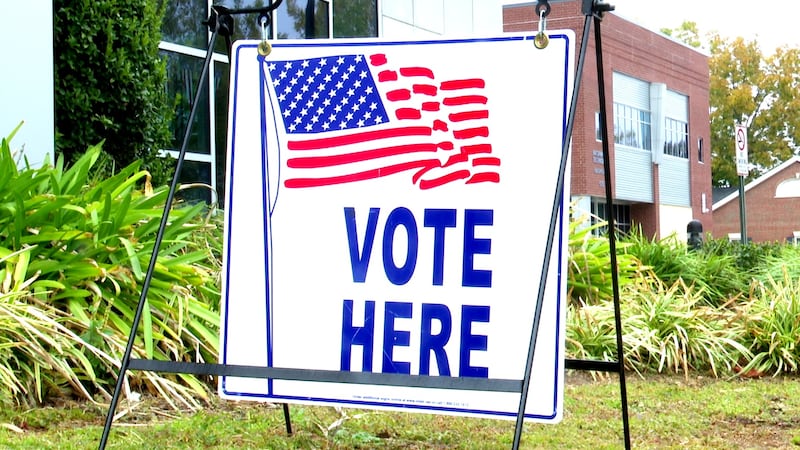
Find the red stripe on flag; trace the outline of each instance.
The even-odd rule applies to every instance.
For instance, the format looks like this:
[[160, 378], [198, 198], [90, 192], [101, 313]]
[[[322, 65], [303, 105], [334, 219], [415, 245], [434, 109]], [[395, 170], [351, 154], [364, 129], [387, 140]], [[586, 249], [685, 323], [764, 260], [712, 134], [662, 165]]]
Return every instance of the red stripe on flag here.
[[433, 112], [441, 110], [440, 109], [440, 103], [438, 102], [423, 102], [421, 109], [425, 111], [429, 111]]
[[433, 96], [437, 95], [438, 91], [437, 87], [433, 85], [421, 84], [416, 84], [412, 86], [414, 94], [421, 94], [426, 95]]
[[464, 80], [457, 80], [445, 81], [441, 83], [440, 88], [443, 90], [453, 90], [473, 88], [485, 88], [485, 83], [483, 79], [466, 79]]
[[363, 132], [325, 138], [304, 140], [305, 141], [289, 141], [286, 147], [290, 150], [313, 150], [357, 143], [380, 139], [408, 136], [428, 136], [432, 135], [432, 131], [430, 127], [405, 127]]
[[387, 59], [385, 54], [375, 54], [369, 56], [370, 64], [374, 66], [378, 66], [383, 65], [387, 63]]
[[492, 153], [492, 148], [491, 144], [477, 144], [475, 145], [465, 145], [460, 148], [461, 152], [468, 154], [487, 153]]
[[419, 110], [412, 108], [400, 108], [395, 112], [397, 119], [402, 120], [414, 120], [421, 119], [421, 113]]
[[499, 158], [493, 157], [481, 157], [473, 159], [472, 164], [474, 166], [500, 166], [501, 162]]
[[332, 177], [316, 178], [295, 178], [286, 180], [284, 186], [288, 188], [303, 188], [327, 186], [352, 182], [356, 182], [361, 181], [378, 178], [402, 172], [416, 168], [424, 167], [428, 168], [440, 166], [437, 159], [427, 160], [413, 161], [380, 168], [373, 169], [366, 171]]
[[470, 128], [462, 130], [454, 130], [453, 134], [456, 139], [468, 139], [476, 137], [489, 137], [489, 132], [488, 127], [477, 127], [475, 128]]
[[434, 80], [434, 75], [431, 69], [420, 67], [407, 67], [405, 68], [400, 68], [399, 70], [400, 74], [406, 77], [426, 77]]
[[450, 182], [458, 180], [467, 178], [470, 176], [470, 172], [466, 170], [459, 170], [449, 174], [430, 180], [420, 180], [420, 189], [429, 189], [441, 186]]
[[434, 121], [432, 129], [436, 131], [441, 131], [445, 132], [449, 130], [447, 123], [438, 119]]
[[449, 158], [445, 164], [444, 163], [444, 167], [447, 167], [455, 164], [462, 163], [466, 162], [468, 159], [468, 155], [463, 153], [459, 153], [451, 156]]
[[400, 101], [409, 100], [411, 97], [411, 92], [407, 89], [398, 89], [391, 91], [387, 92], [386, 96], [388, 101]]
[[421, 152], [436, 152], [438, 148], [442, 148], [442, 144], [424, 143], [387, 147], [337, 155], [289, 158], [287, 162], [287, 167], [304, 169], [328, 167], [352, 163], [405, 154]]
[[378, 80], [381, 82], [391, 81], [395, 81], [399, 78], [397, 72], [390, 70], [384, 70], [386, 71], [381, 71], [378, 75]]
[[495, 172], [488, 172], [482, 173], [475, 174], [465, 183], [469, 184], [473, 184], [483, 182], [488, 182], [499, 183], [500, 179], [500, 175]]
[[468, 120], [487, 119], [489, 116], [489, 110], [482, 110], [480, 111], [470, 111], [450, 114], [449, 117], [450, 121], [455, 122], [467, 121]]
[[471, 104], [487, 104], [487, 97], [483, 96], [473, 95], [469, 95], [467, 96], [449, 97], [444, 99], [443, 104], [447, 106], [457, 106]]

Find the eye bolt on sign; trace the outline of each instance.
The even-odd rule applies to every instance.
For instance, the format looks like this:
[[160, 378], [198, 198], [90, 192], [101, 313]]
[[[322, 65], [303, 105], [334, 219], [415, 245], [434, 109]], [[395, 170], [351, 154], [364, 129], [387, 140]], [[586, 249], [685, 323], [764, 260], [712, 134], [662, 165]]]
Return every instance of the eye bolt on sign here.
[[[516, 418], [521, 393], [474, 389], [464, 381], [523, 380], [572, 88], [574, 37], [571, 31], [553, 31], [546, 49], [535, 49], [532, 35], [511, 35], [482, 39], [393, 42], [377, 40], [315, 41], [277, 41], [268, 57], [259, 56], [256, 41], [238, 41], [232, 52], [232, 63], [220, 357], [223, 364], [321, 371], [338, 375], [336, 381], [221, 376], [218, 390], [223, 398], [399, 410], [490, 418]], [[526, 420], [557, 423], [562, 416], [565, 320], [566, 200], [562, 199], [556, 243], [553, 247], [525, 412]], [[403, 378], [421, 380], [451, 380], [453, 385], [403, 385]], [[378, 382], [352, 382], [366, 373]]]

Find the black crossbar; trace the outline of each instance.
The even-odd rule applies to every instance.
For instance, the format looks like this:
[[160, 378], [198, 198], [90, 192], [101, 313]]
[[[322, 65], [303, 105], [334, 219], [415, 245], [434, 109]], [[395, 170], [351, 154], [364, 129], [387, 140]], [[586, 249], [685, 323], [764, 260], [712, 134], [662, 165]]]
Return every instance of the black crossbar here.
[[324, 370], [300, 369], [234, 365], [226, 364], [181, 362], [144, 359], [130, 359], [129, 364], [130, 369], [169, 373], [181, 373], [199, 375], [230, 376], [248, 378], [267, 378], [287, 380], [396, 386], [498, 392], [519, 392], [522, 381], [510, 379], [492, 379], [469, 377], [432, 376], [418, 375], [394, 374], [363, 372], [347, 372]]
[[587, 360], [566, 359], [565, 362], [565, 368], [569, 370], [597, 371], [619, 373], [620, 369], [620, 364], [615, 361]]

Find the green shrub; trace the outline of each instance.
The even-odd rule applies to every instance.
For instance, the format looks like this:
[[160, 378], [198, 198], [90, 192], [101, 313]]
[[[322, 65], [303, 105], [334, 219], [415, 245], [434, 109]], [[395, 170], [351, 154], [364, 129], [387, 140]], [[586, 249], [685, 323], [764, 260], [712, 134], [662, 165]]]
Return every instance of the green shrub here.
[[157, 157], [158, 151], [169, 146], [171, 109], [166, 92], [166, 67], [158, 52], [164, 3], [156, 0], [98, 0], [88, 1], [54, 0], [54, 16], [55, 114], [58, 151], [66, 155], [69, 162], [75, 161], [89, 146], [105, 140], [104, 149], [112, 158], [107, 165], [107, 174], [120, 169], [139, 159], [144, 160], [144, 167], [152, 173], [159, 184], [165, 181], [171, 161]]
[[[99, 145], [91, 148], [68, 169], [61, 157], [55, 166], [20, 170], [12, 160], [7, 140], [0, 145], [0, 265], [0, 280], [8, 280], [5, 300], [14, 303], [14, 317], [25, 317], [39, 310], [69, 331], [70, 344], [86, 350], [84, 361], [64, 344], [47, 344], [48, 351], [30, 352], [43, 346], [34, 341], [45, 338], [43, 330], [20, 338], [26, 349], [4, 348], [0, 340], [0, 351], [10, 351], [0, 364], [18, 376], [17, 387], [3, 386], [16, 395], [26, 393], [16, 401], [40, 400], [50, 392], [62, 390], [86, 397], [92, 395], [109, 396], [108, 387], [114, 384], [120, 358], [125, 347], [167, 195], [167, 188], [149, 188], [148, 175], [136, 161], [113, 176], [95, 183], [91, 171], [101, 152]], [[205, 205], [172, 209], [152, 280], [133, 357], [183, 361], [215, 361], [218, 349], [218, 267], [215, 262], [219, 251], [218, 229], [203, 216]], [[169, 401], [193, 406], [209, 392], [205, 382], [187, 374], [163, 376], [149, 372], [129, 373], [129, 388], [157, 393]], [[66, 350], [70, 373], [49, 361]], [[145, 191], [138, 190], [136, 184], [144, 184]]]
[[743, 343], [748, 346], [754, 356], [742, 370], [746, 373], [772, 373], [776, 375], [783, 373], [797, 373], [800, 368], [800, 277], [790, 277], [788, 272], [784, 272], [783, 276], [777, 279], [767, 275], [767, 281], [756, 281], [749, 301], [736, 306], [744, 326]]
[[741, 358], [749, 356], [748, 350], [737, 341], [741, 336], [741, 324], [731, 320], [732, 316], [729, 311], [704, 304], [703, 293], [687, 285], [680, 279], [670, 286], [657, 279], [651, 281], [628, 291], [621, 306], [623, 324], [626, 362], [637, 372], [649, 371], [682, 373], [687, 377], [690, 370], [705, 372], [710, 371], [715, 377], [722, 373], [731, 373]]
[[782, 279], [786, 277], [790, 279], [796, 279], [800, 278], [800, 247], [793, 245], [785, 245], [775, 245], [760, 261], [758, 267], [753, 270], [753, 278], [764, 283], [768, 283], [772, 279]]
[[675, 234], [659, 240], [646, 238], [640, 233], [634, 232], [625, 237], [625, 242], [629, 244], [624, 250], [640, 260], [643, 265], [649, 268], [658, 279], [671, 286], [681, 281], [688, 286], [693, 286], [695, 291], [702, 293], [703, 303], [711, 305], [722, 305], [732, 297], [746, 290], [749, 283], [749, 277], [738, 268], [736, 256], [726, 252], [724, 247], [719, 246], [714, 243], [705, 245], [699, 251], [690, 251], [685, 243], [678, 240]]
[[[612, 269], [610, 257], [610, 244], [608, 238], [594, 234], [608, 225], [605, 221], [598, 221], [593, 225], [589, 223], [590, 217], [585, 215], [578, 217], [574, 216], [569, 225], [569, 252], [567, 286], [568, 294], [571, 302], [576, 305], [584, 304], [592, 304], [613, 298]], [[641, 276], [641, 264], [633, 255], [619, 251], [629, 245], [623, 242], [617, 242], [617, 251], [618, 281], [621, 288]]]
[[[717, 308], [703, 304], [703, 294], [679, 280], [669, 287], [655, 277], [628, 286], [622, 294], [621, 314], [625, 368], [641, 373], [681, 373], [687, 376], [690, 371], [709, 372], [715, 376], [732, 373], [741, 359], [749, 360], [751, 354], [739, 341], [743, 333], [742, 324], [736, 321], [736, 314], [725, 308]], [[607, 361], [617, 359], [613, 301], [606, 300], [595, 305], [571, 306], [568, 312], [566, 353], [574, 358]]]

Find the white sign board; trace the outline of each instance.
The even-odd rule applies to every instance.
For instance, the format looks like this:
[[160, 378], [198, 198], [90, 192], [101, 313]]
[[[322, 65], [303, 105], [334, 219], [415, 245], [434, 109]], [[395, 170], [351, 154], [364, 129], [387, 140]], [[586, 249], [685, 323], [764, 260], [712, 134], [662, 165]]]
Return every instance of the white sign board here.
[[747, 125], [737, 124], [735, 125], [736, 167], [738, 176], [747, 176], [749, 172], [748, 145], [747, 140]]
[[[232, 52], [232, 60], [220, 362], [224, 364], [323, 371], [341, 374], [341, 382], [221, 376], [219, 391], [223, 398], [305, 403], [510, 419], [517, 417], [521, 393], [459, 388], [471, 380], [523, 380], [572, 88], [574, 37], [571, 31], [552, 32], [547, 49], [535, 49], [531, 35], [508, 35], [484, 39], [399, 42], [372, 40], [320, 41], [277, 41], [267, 58], [259, 56], [256, 42], [238, 42]], [[561, 216], [552, 255], [525, 412], [527, 420], [554, 422], [561, 419], [563, 393], [567, 217]], [[399, 376], [453, 381], [448, 388], [381, 383], [381, 376], [395, 380]], [[376, 374], [377, 383], [352, 382], [357, 374]], [[560, 210], [568, 211], [565, 197]]]

